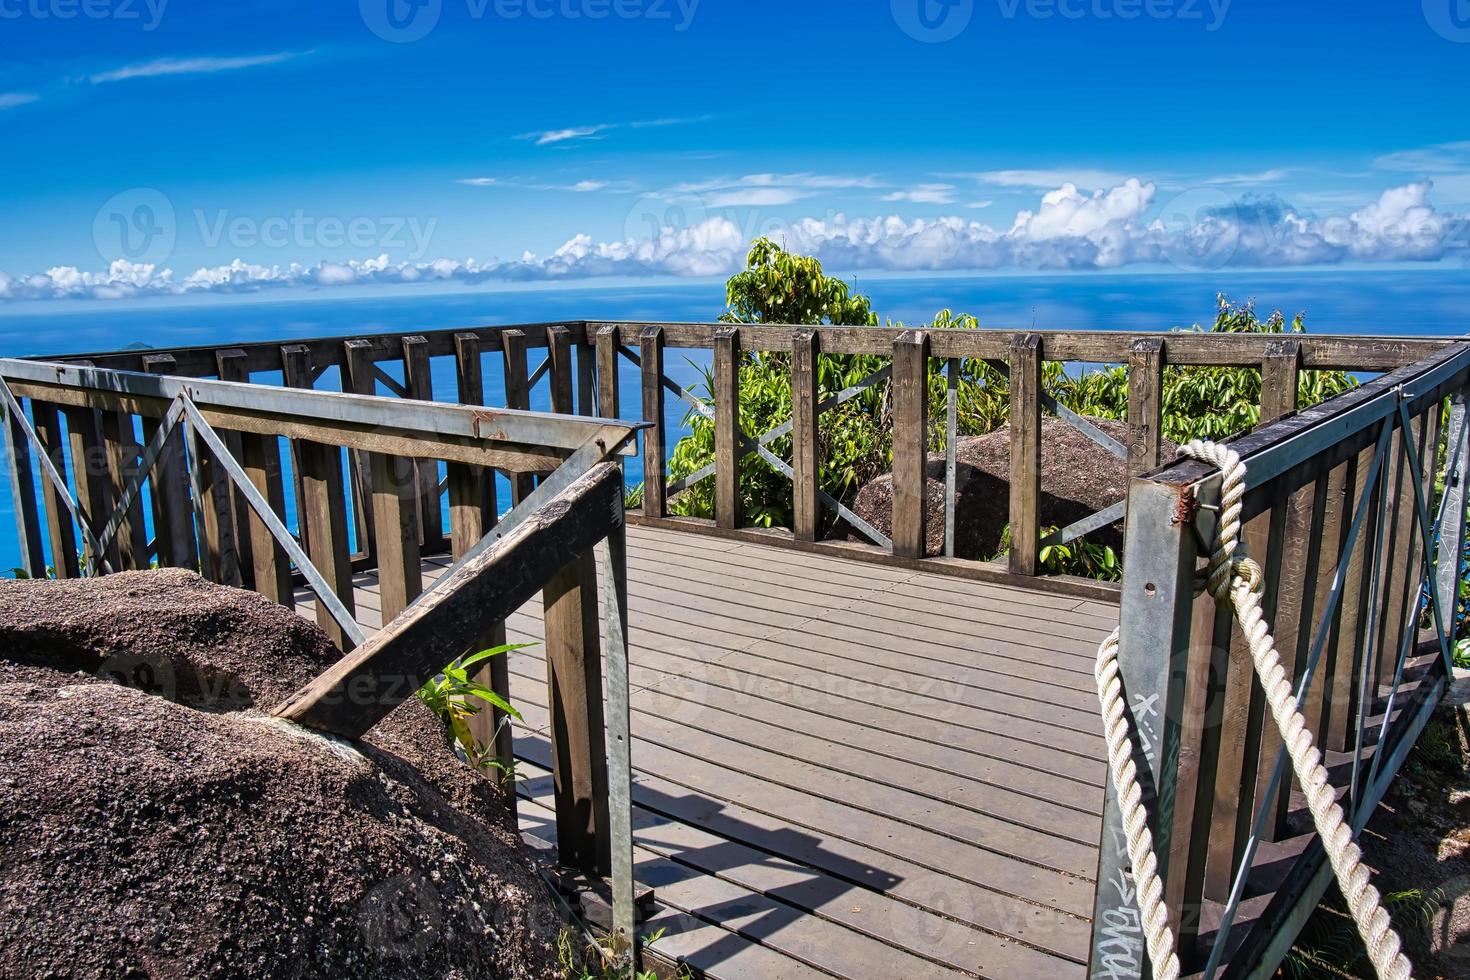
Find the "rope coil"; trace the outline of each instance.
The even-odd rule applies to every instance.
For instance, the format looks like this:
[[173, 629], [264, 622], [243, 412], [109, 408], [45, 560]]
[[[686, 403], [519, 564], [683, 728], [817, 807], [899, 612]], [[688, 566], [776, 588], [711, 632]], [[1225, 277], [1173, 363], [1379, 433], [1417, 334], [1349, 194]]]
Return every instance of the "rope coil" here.
[[[1257, 562], [1238, 553], [1246, 468], [1238, 454], [1225, 446], [1197, 439], [1180, 448], [1180, 454], [1214, 465], [1223, 472], [1220, 511], [1205, 587], [1220, 606], [1230, 605], [1250, 648], [1254, 668], [1340, 887], [1378, 976], [1384, 980], [1410, 980], [1413, 971], [1366, 867], [1302, 714], [1262, 610], [1264, 576]], [[1157, 858], [1133, 758], [1133, 735], [1127, 720], [1119, 664], [1119, 630], [1115, 629], [1099, 647], [1095, 671], [1108, 751], [1110, 775], [1120, 809], [1135, 886], [1135, 892], [1154, 980], [1177, 980], [1180, 974], [1176, 939], [1168, 922]]]

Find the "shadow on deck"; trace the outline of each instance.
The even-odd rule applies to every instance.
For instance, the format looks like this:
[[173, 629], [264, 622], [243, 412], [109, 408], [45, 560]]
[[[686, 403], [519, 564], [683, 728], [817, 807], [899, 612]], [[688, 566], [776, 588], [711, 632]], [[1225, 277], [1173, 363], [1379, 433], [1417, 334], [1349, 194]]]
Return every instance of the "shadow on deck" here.
[[[1081, 977], [1087, 957], [1105, 769], [1091, 670], [1096, 643], [1116, 624], [1117, 608], [1098, 602], [664, 530], [629, 528], [635, 840], [638, 879], [656, 890], [660, 913], [646, 927], [665, 930], [655, 949], [717, 978], [1026, 976]], [[554, 840], [544, 661], [535, 646], [511, 656], [512, 695], [527, 722], [516, 731], [523, 832]], [[540, 600], [529, 603], [507, 622], [510, 642], [542, 641]], [[379, 626], [375, 579], [368, 573], [357, 580], [357, 610], [365, 629]], [[425, 578], [439, 574], [447, 559], [431, 559]], [[311, 596], [301, 595], [301, 610], [311, 615]]]

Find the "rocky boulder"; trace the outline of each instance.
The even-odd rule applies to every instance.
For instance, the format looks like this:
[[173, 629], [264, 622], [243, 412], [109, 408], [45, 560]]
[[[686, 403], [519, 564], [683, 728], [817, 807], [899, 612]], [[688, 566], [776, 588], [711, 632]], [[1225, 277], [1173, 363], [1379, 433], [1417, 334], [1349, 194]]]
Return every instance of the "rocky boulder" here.
[[412, 699], [357, 742], [342, 742], [267, 718], [265, 711], [339, 655], [316, 626], [254, 594], [212, 585], [187, 571], [123, 573], [81, 582], [0, 582], [0, 888], [0, 976], [159, 977], [539, 978], [557, 976], [555, 946], [561, 923], [496, 789], [454, 757], [438, 719]]
[[[1063, 527], [1123, 498], [1127, 487], [1126, 464], [1060, 418], [1045, 417], [1042, 424], [1042, 453], [1040, 519], [1043, 526]], [[1009, 522], [1010, 427], [1006, 426], [984, 436], [960, 439], [956, 449], [956, 556], [983, 560], [992, 558], [1001, 550], [1003, 533]], [[931, 453], [926, 464], [927, 523], [925, 533], [926, 553], [939, 556], [944, 550], [945, 498], [945, 456]], [[859, 491], [851, 510], [880, 530], [892, 534], [892, 474], [872, 480]], [[1129, 434], [1125, 423], [1114, 420], [1090, 418], [1091, 423], [1124, 444]], [[1088, 539], [1121, 549], [1121, 523], [1093, 533]], [[1165, 442], [1165, 457], [1172, 456], [1176, 446]], [[854, 540], [863, 540], [859, 534], [849, 533]]]

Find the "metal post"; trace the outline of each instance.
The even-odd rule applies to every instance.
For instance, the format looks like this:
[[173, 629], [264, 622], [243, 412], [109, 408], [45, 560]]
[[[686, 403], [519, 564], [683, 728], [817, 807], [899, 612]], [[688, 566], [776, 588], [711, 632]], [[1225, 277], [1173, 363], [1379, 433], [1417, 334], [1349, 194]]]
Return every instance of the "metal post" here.
[[[1123, 592], [1119, 662], [1129, 725], [1140, 749], [1134, 757], [1166, 894], [1182, 733], [1198, 545], [1194, 526], [1177, 520], [1182, 495], [1188, 488], [1134, 479], [1130, 488], [1126, 551], [1131, 557]], [[1110, 780], [1107, 788], [1093, 924], [1090, 977], [1140, 977], [1149, 975], [1144, 935], [1140, 921], [1118, 799]], [[1210, 497], [1218, 495], [1219, 477], [1205, 484]]]
[[632, 944], [636, 939], [635, 885], [631, 817], [631, 778], [630, 688], [627, 625], [626, 533], [621, 500], [615, 504], [615, 526], [608, 535], [602, 557], [602, 580], [606, 670], [605, 679], [607, 702], [605, 722], [607, 755], [614, 929], [620, 938]]
[[[1436, 584], [1438, 595], [1438, 607], [1445, 617], [1446, 635], [1452, 640], [1458, 628], [1456, 595], [1460, 573], [1460, 563], [1466, 531], [1466, 494], [1467, 470], [1470, 466], [1470, 428], [1467, 424], [1467, 394], [1465, 388], [1451, 393], [1446, 451], [1449, 467], [1446, 473], [1441, 526], [1439, 532]], [[1425, 465], [1434, 465], [1430, 459]]]

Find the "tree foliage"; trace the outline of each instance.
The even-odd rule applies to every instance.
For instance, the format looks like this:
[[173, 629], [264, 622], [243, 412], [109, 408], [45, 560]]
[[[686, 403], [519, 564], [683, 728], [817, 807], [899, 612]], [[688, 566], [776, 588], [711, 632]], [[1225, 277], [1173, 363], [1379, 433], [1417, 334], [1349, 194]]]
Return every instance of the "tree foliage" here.
[[[724, 323], [876, 326], [879, 321], [869, 299], [824, 272], [817, 258], [794, 255], [764, 237], [752, 243], [745, 268], [728, 281]], [[891, 386], [887, 380], [872, 384], [821, 414], [816, 435], [821, 488], [847, 504], [864, 484], [892, 469]], [[1164, 436], [1177, 444], [1192, 438], [1224, 438], [1259, 422], [1261, 379], [1257, 369], [1168, 366], [1163, 389]], [[792, 418], [789, 353], [741, 351], [739, 363], [739, 427], [746, 439], [755, 439]], [[1043, 363], [1043, 388], [1061, 403], [1082, 414], [1115, 419], [1126, 418], [1128, 395], [1126, 367]], [[958, 364], [958, 435], [971, 436], [990, 433], [1009, 421], [1009, 385], [1004, 365], [963, 358]], [[790, 526], [793, 517], [790, 481], [753, 453], [742, 459], [739, 485], [746, 522], [758, 526]], [[885, 356], [820, 354], [816, 364], [819, 402], [830, 400], [864, 382], [890, 363]], [[1305, 328], [1301, 315], [1288, 323], [1279, 311], [1261, 320], [1251, 303], [1236, 304], [1220, 294], [1211, 333], [1303, 333]], [[714, 459], [714, 423], [707, 416], [691, 410], [684, 420], [691, 433], [676, 444], [667, 470], [671, 482], [709, 465]], [[928, 379], [930, 427], [926, 437], [928, 451], [943, 451], [946, 386], [943, 361], [934, 361]], [[1303, 371], [1298, 402], [1305, 407], [1346, 390], [1357, 382], [1343, 372]], [[670, 500], [670, 511], [686, 516], [713, 517], [713, 480], [706, 478]], [[942, 309], [924, 330], [979, 329], [977, 317]], [[1112, 576], [1117, 570], [1079, 544], [1055, 553], [1059, 561], [1072, 558], [1095, 574], [1100, 561]], [[789, 434], [768, 442], [768, 451], [789, 464], [792, 450]], [[708, 368], [697, 393], [712, 400], [713, 379]]]

